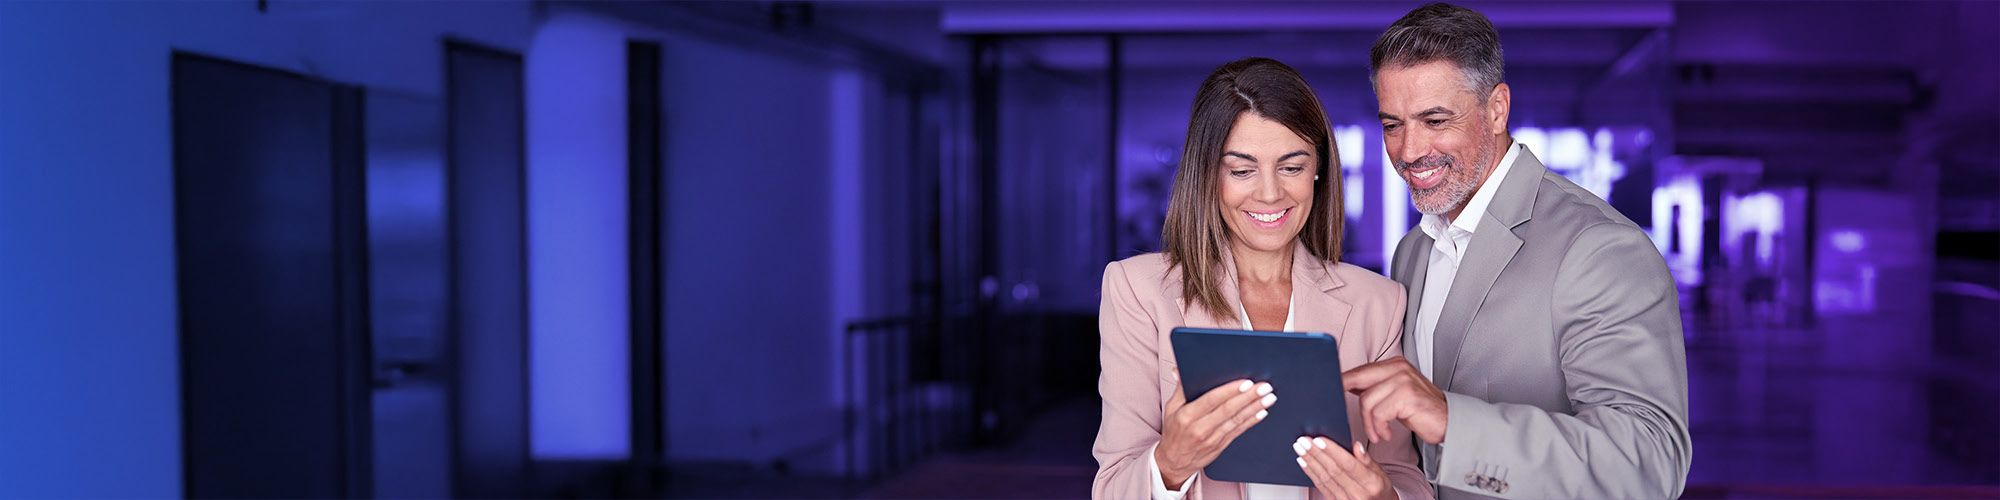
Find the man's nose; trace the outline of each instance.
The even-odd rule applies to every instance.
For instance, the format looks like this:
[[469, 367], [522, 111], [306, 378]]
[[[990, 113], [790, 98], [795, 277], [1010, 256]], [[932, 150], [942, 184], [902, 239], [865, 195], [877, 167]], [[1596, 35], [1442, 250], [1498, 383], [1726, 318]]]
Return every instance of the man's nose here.
[[1400, 146], [1399, 156], [1398, 160], [1406, 164], [1413, 163], [1429, 154], [1429, 143], [1427, 138], [1420, 137], [1422, 134], [1412, 131], [1405, 131], [1398, 139]]

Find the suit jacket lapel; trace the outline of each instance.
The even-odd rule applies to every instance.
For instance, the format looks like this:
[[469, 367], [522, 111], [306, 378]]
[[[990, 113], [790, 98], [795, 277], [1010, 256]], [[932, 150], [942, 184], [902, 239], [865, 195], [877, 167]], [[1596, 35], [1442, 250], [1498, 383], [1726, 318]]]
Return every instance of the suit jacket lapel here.
[[[1510, 231], [1504, 230], [1488, 215], [1481, 223], [1482, 229], [1473, 235], [1470, 246], [1473, 251], [1465, 256], [1453, 282], [1433, 333], [1434, 361], [1437, 365], [1432, 372], [1440, 388], [1449, 390], [1460, 350], [1471, 321], [1499, 275], [1521, 246], [1521, 240]], [[1491, 223], [1493, 230], [1483, 229]]]
[[1428, 255], [1435, 241], [1418, 231], [1408, 248], [1403, 248], [1392, 263], [1392, 278], [1404, 284], [1406, 289], [1406, 311], [1403, 326], [1402, 344], [1405, 358], [1411, 360], [1419, 359], [1416, 352], [1417, 344], [1414, 337], [1417, 326], [1417, 320], [1428, 270]]
[[1524, 145], [1513, 166], [1492, 199], [1473, 237], [1456, 275], [1433, 334], [1435, 368], [1432, 373], [1440, 388], [1451, 389], [1456, 365], [1472, 321], [1500, 274], [1517, 253], [1523, 242], [1512, 230], [1531, 218], [1538, 181], [1546, 170]]

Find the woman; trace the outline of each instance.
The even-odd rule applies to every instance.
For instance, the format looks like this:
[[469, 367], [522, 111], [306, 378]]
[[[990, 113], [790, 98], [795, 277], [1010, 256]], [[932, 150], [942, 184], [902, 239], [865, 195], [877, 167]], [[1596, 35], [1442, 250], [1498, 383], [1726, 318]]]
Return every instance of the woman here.
[[[1100, 465], [1092, 491], [1095, 498], [1269, 498], [1385, 499], [1398, 497], [1432, 498], [1407, 430], [1397, 426], [1389, 439], [1349, 451], [1322, 441], [1294, 448], [1315, 488], [1230, 483], [1202, 478], [1200, 472], [1240, 433], [1260, 421], [1284, 390], [1264, 383], [1231, 382], [1184, 404], [1168, 333], [1179, 326], [1325, 332], [1336, 336], [1343, 370], [1399, 354], [1406, 295], [1399, 283], [1338, 260], [1343, 216], [1337, 154], [1319, 101], [1299, 73], [1271, 59], [1251, 58], [1226, 64], [1211, 74], [1198, 90], [1163, 232], [1165, 252], [1137, 256], [1106, 266], [1100, 313], [1103, 414], [1093, 452]], [[1353, 436], [1365, 436], [1355, 396], [1347, 394]]]

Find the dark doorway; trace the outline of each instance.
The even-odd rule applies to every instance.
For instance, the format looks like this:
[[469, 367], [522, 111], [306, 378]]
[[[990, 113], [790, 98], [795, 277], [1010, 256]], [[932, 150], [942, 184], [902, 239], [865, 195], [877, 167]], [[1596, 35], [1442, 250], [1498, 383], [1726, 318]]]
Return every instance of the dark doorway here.
[[665, 232], [662, 133], [662, 51], [659, 43], [636, 41], [627, 42], [627, 85], [629, 256], [631, 327], [630, 337], [631, 423], [631, 461], [639, 484], [631, 485], [639, 491], [651, 491], [657, 488], [656, 482], [666, 457], [666, 434], [664, 348], [664, 294], [666, 251], [662, 243]]
[[357, 497], [370, 495], [367, 299], [360, 90], [295, 74], [178, 52], [171, 62], [182, 410], [185, 492], [188, 497]]
[[528, 496], [529, 459], [526, 244], [523, 65], [518, 54], [451, 41], [446, 45], [447, 194], [455, 382], [453, 396], [455, 496], [487, 498]]

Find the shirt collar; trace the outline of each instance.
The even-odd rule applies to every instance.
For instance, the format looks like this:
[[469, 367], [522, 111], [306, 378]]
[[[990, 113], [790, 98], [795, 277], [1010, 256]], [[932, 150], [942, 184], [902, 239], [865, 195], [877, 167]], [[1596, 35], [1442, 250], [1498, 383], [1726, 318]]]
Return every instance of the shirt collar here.
[[[1468, 234], [1474, 233], [1500, 185], [1507, 175], [1523, 147], [1517, 140], [1510, 143], [1507, 151], [1497, 164], [1495, 170], [1475, 192], [1457, 218], [1449, 223], [1449, 226], [1457, 228]], [[1442, 215], [1424, 214], [1420, 220], [1419, 227], [1428, 236], [1435, 240], [1439, 239], [1444, 235], [1447, 225]]]

